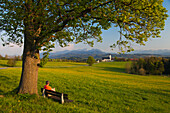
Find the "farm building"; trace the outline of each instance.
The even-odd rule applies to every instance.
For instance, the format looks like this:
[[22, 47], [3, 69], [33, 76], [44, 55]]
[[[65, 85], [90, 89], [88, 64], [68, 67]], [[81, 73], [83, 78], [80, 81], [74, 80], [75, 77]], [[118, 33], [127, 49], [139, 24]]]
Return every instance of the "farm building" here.
[[102, 57], [102, 62], [111, 62], [112, 60], [111, 55], [107, 56], [109, 57]]

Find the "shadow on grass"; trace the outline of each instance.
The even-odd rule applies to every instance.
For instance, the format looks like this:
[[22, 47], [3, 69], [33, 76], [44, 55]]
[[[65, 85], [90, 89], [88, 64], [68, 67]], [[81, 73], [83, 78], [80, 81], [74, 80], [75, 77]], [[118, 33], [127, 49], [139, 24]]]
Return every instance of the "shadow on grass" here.
[[46, 98], [53, 100], [51, 101], [57, 102], [61, 104], [60, 98], [58, 98], [53, 96], [52, 97], [48, 97]]
[[7, 92], [8, 93], [4, 93], [2, 94], [6, 97], [14, 97], [16, 99], [23, 101], [36, 100], [39, 96], [40, 95], [32, 94], [27, 94], [29, 93], [23, 94], [19, 94], [18, 91], [19, 87], [17, 87], [11, 91]]
[[113, 67], [104, 67], [101, 69], [105, 71], [118, 72], [125, 73], [125, 69], [121, 68]]
[[6, 93], [4, 94], [7, 96], [15, 96], [18, 92], [18, 87], [14, 89], [13, 90]]
[[3, 81], [9, 80], [11, 78], [4, 76], [0, 76], [0, 80]]
[[169, 91], [164, 92], [158, 91], [153, 91], [147, 90], [146, 93], [150, 93], [152, 95], [158, 95], [165, 96], [169, 98], [170, 98], [170, 94], [169, 93], [168, 95]]
[[4, 94], [4, 91], [2, 90], [0, 90], [0, 95]]
[[151, 96], [149, 95], [152, 95], [152, 97], [156, 97], [157, 95], [157, 98], [159, 94], [160, 97], [165, 97], [170, 98], [170, 93], [169, 95], [170, 90], [159, 90], [157, 91], [155, 90], [141, 89], [134, 88], [134, 91], [136, 92], [131, 91], [134, 93], [139, 96], [140, 95], [142, 99], [143, 100], [147, 100], [151, 99]]
[[9, 77], [3, 76], [1, 74], [0, 79], [1, 77], [1, 81], [4, 81], [10, 79]]
[[4, 67], [8, 67], [8, 65], [6, 64], [0, 64], [0, 66]]
[[[11, 78], [4, 76], [0, 76], [0, 85], [3, 84], [3, 81], [7, 81]], [[4, 91], [2, 90], [0, 90], [0, 94], [4, 94]]]

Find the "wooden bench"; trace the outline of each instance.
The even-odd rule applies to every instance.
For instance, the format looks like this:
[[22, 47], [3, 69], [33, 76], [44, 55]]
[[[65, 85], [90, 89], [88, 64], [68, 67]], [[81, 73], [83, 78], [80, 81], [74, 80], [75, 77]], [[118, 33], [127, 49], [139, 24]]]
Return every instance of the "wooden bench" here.
[[73, 100], [69, 100], [68, 98], [68, 94], [65, 94], [54, 91], [50, 90], [47, 90], [43, 88], [41, 88], [42, 96], [44, 96], [44, 99], [46, 97], [51, 98], [56, 101], [60, 102], [62, 104], [65, 102], [73, 102]]

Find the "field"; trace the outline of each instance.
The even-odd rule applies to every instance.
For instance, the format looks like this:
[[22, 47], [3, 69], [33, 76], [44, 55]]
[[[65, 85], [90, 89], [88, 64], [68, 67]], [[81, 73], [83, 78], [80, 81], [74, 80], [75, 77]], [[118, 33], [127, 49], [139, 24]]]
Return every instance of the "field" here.
[[[20, 78], [21, 72], [21, 68], [9, 68], [0, 70], [0, 112], [38, 112], [51, 113], [55, 112], [64, 113], [70, 112], [93, 113], [101, 112], [112, 113], [132, 113], [136, 112], [141, 113], [170, 113], [170, 78], [166, 76], [142, 76], [130, 74], [125, 73], [125, 69], [124, 69], [126, 62], [121, 62], [99, 63], [92, 66], [87, 66], [87, 64], [81, 63], [74, 63], [68, 62], [64, 63], [60, 62], [49, 62], [44, 68], [39, 68], [39, 79], [38, 83], [39, 97], [32, 95], [24, 94], [26, 95], [19, 95], [13, 94], [13, 90], [18, 86]], [[50, 99], [44, 98], [41, 95], [40, 89], [45, 85], [45, 80], [49, 80], [52, 87], [55, 87], [58, 92], [68, 93], [70, 99], [75, 101], [73, 103], [69, 103], [61, 104]], [[6, 61], [0, 60], [0, 68], [6, 66]], [[20, 67], [21, 66], [21, 62], [18, 62], [17, 66]]]

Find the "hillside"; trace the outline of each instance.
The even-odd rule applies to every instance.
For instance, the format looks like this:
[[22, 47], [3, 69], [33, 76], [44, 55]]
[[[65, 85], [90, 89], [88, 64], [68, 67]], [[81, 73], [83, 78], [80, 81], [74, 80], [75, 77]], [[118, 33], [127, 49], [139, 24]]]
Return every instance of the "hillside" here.
[[56, 58], [66, 58], [75, 57], [84, 58], [88, 58], [89, 56], [93, 56], [94, 58], [98, 58], [103, 57], [101, 56], [108, 54], [104, 52], [102, 52], [102, 51], [98, 49], [86, 50], [80, 50], [82, 49], [79, 50], [65, 51], [62, 52], [64, 53], [58, 52], [50, 54], [49, 58], [53, 58], [51, 59]]
[[[17, 95], [12, 91], [18, 86], [19, 82], [21, 73], [21, 68], [12, 68], [4, 69], [0, 70], [1, 79], [0, 80], [1, 85], [0, 90], [0, 103], [0, 112], [4, 113], [15, 112], [26, 112], [30, 113], [31, 112], [35, 113], [39, 112], [44, 113], [82, 113], [133, 113], [137, 112], [142, 113], [169, 113], [170, 103], [170, 78], [163, 76], [142, 76], [129, 74], [125, 73], [124, 67], [127, 62], [121, 62], [99, 63], [92, 66], [88, 66], [84, 63], [60, 62], [48, 62], [45, 68], [39, 68], [38, 87], [38, 92], [40, 96], [38, 98], [34, 95], [22, 94]], [[74, 100], [74, 102], [70, 103], [61, 104], [57, 102], [47, 98], [42, 98], [40, 90], [45, 84], [46, 79], [50, 81], [50, 86], [55, 87], [58, 92], [62, 92], [68, 94], [70, 100]]]
[[[83, 49], [79, 49], [81, 50], [76, 50], [68, 51], [68, 50], [56, 52], [54, 53], [50, 53], [50, 54], [49, 58], [52, 59], [68, 59], [73, 58], [86, 59], [90, 56], [92, 56], [96, 59], [102, 59], [102, 57], [107, 56], [110, 54], [113, 56], [111, 57], [113, 57], [117, 56], [115, 57], [133, 58], [137, 58], [150, 56], [163, 57], [170, 57], [170, 50], [156, 50], [136, 51], [130, 53], [124, 54], [111, 53], [100, 51], [102, 50], [96, 49], [89, 50]], [[42, 53], [41, 56], [42, 58]]]

